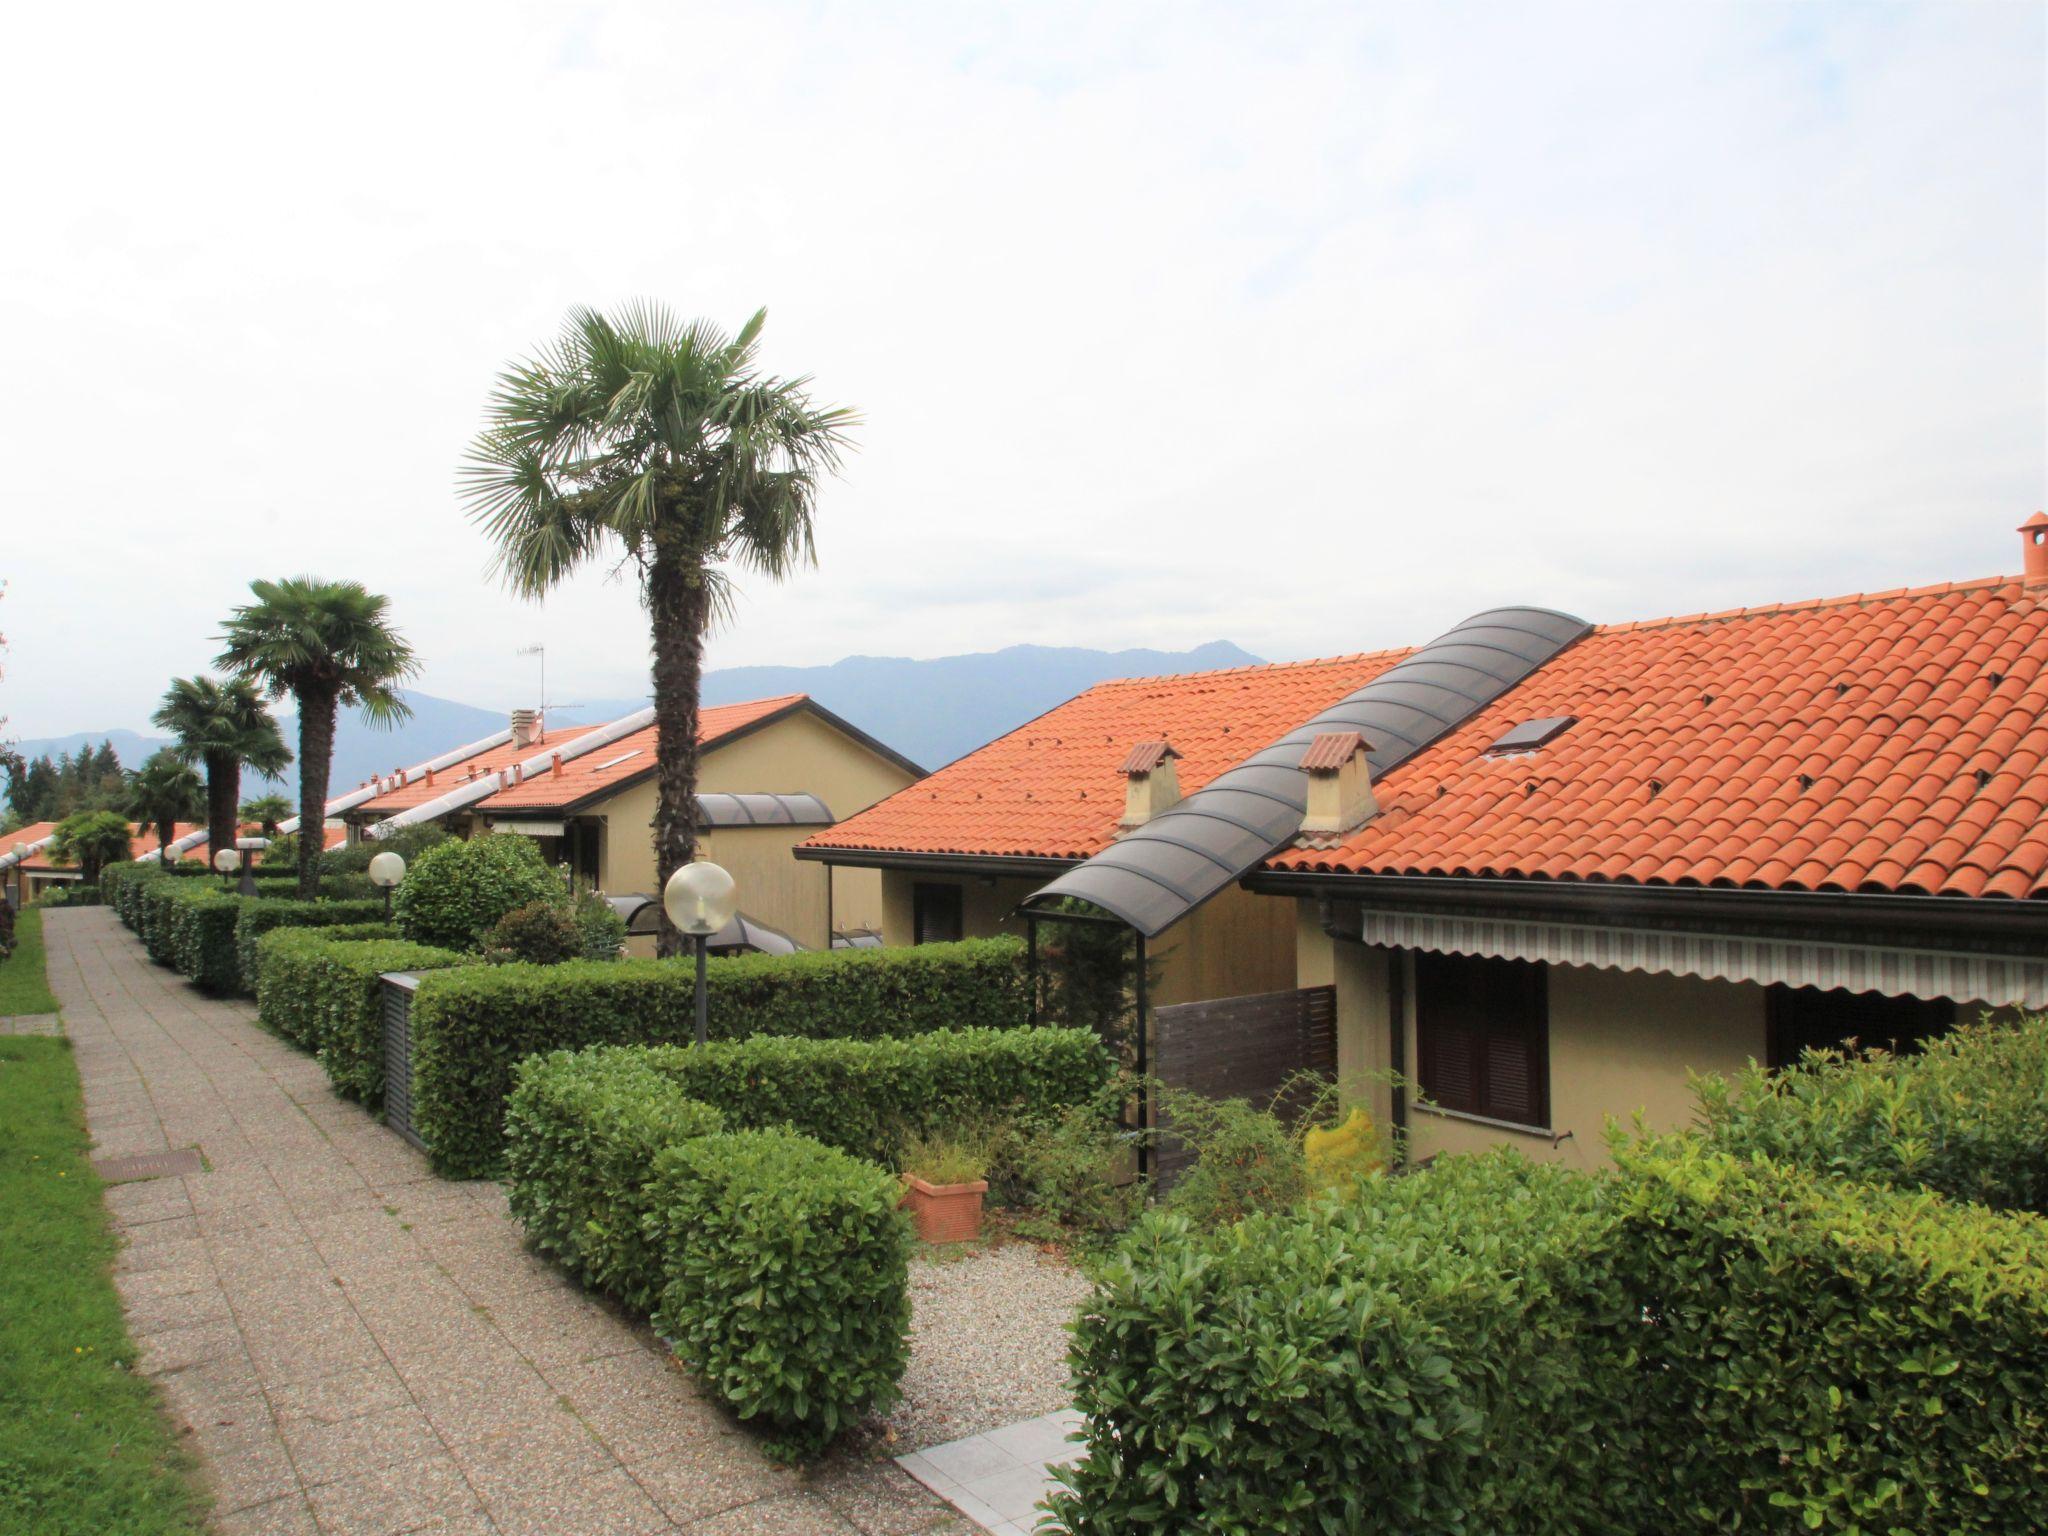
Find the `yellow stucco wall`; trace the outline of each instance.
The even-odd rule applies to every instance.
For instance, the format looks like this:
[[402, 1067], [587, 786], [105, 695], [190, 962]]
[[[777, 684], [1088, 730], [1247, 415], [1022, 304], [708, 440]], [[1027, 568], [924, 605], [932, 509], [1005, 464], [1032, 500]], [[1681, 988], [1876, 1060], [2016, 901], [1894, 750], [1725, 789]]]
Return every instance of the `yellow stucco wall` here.
[[[914, 781], [906, 770], [807, 712], [798, 712], [704, 753], [698, 781], [702, 792], [813, 794], [842, 820]], [[838, 929], [881, 924], [881, 884], [873, 871], [848, 871], [834, 879], [818, 864], [796, 860], [788, 851], [814, 828], [725, 828], [706, 835], [707, 851], [736, 875], [742, 910], [819, 948], [825, 943], [826, 882], [832, 878], [832, 922]], [[654, 893], [656, 885], [652, 833], [658, 786], [652, 776], [578, 813], [603, 817], [599, 883], [608, 893]]]
[[[1157, 979], [1151, 999], [1156, 1006], [1293, 988], [1296, 964], [1293, 903], [1283, 898], [1261, 897], [1232, 886], [1150, 944]], [[914, 941], [913, 887], [923, 882], [961, 887], [964, 937], [986, 937], [1001, 933], [1024, 934], [1024, 924], [1009, 917], [1022, 901], [1046, 883], [1046, 878], [979, 877], [882, 870], [883, 932], [886, 945], [908, 945]]]
[[[1653, 1129], [1683, 1129], [1693, 1113], [1687, 1072], [1732, 1072], [1767, 1055], [1766, 993], [1760, 985], [1555, 965], [1549, 968], [1550, 1135], [1536, 1135], [1413, 1107], [1410, 1114], [1411, 1155], [1419, 1157], [1510, 1143], [1535, 1158], [1585, 1168], [1606, 1166], [1605, 1125], [1609, 1116], [1626, 1121], [1639, 1110]], [[1403, 966], [1407, 1063], [1412, 1074], [1417, 1059], [1412, 956], [1331, 939], [1322, 932], [1314, 902], [1302, 901], [1296, 926], [1302, 986], [1330, 982], [1337, 985], [1340, 1075], [1369, 1103], [1377, 1121], [1387, 1124], [1391, 1094], [1383, 1081], [1368, 1080], [1391, 1067], [1389, 1017], [1391, 966]]]

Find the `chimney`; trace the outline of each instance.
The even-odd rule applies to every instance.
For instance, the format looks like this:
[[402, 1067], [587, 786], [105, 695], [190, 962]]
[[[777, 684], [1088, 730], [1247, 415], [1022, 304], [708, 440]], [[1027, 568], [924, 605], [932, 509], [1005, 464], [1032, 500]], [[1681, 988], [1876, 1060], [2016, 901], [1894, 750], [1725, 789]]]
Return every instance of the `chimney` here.
[[1305, 835], [1324, 837], [1346, 834], [1373, 816], [1378, 808], [1371, 781], [1368, 757], [1369, 747], [1357, 730], [1342, 730], [1317, 734], [1303, 755], [1299, 765], [1308, 778], [1307, 808], [1299, 830]]
[[1119, 770], [1126, 779], [1126, 806], [1120, 824], [1125, 830], [1137, 827], [1170, 808], [1181, 799], [1175, 763], [1181, 756], [1166, 740], [1140, 742], [1133, 747]]
[[537, 711], [530, 709], [518, 709], [511, 712], [510, 721], [513, 744], [521, 748], [530, 747], [538, 741], [542, 733], [542, 718]]
[[2024, 584], [2029, 587], [2048, 586], [2048, 514], [2038, 512], [2019, 528], [2024, 544]]

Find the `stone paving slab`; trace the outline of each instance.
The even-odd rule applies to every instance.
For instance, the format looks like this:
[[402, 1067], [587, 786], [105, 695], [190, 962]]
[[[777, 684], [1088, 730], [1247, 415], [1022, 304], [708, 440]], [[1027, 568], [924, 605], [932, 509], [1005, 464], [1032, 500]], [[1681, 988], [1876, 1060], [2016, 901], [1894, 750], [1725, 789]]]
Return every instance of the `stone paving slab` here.
[[0, 1036], [18, 1035], [29, 1036], [54, 1036], [62, 1033], [60, 1015], [55, 1013], [46, 1014], [11, 1016], [0, 1016]]
[[993, 1536], [1031, 1536], [1039, 1519], [1038, 1506], [1055, 1485], [1054, 1468], [1073, 1462], [1082, 1452], [1068, 1437], [1080, 1427], [1081, 1415], [1068, 1408], [902, 1456], [898, 1463], [922, 1484], [945, 1499]]
[[801, 1474], [769, 1463], [750, 1434], [701, 1395], [646, 1326], [583, 1294], [524, 1247], [500, 1186], [439, 1180], [421, 1154], [333, 1092], [316, 1062], [256, 1026], [251, 1004], [207, 997], [148, 959], [110, 911], [88, 908], [46, 914], [48, 969], [83, 1080], [96, 1157], [141, 1157], [198, 1147], [205, 1170], [110, 1187], [106, 1203], [124, 1243], [114, 1271], [145, 1374], [155, 1379], [210, 1470], [221, 1536], [389, 1536], [428, 1529], [449, 1536], [627, 1536], [685, 1530], [699, 1536], [958, 1536], [974, 1527], [892, 1463], [840, 1454]]

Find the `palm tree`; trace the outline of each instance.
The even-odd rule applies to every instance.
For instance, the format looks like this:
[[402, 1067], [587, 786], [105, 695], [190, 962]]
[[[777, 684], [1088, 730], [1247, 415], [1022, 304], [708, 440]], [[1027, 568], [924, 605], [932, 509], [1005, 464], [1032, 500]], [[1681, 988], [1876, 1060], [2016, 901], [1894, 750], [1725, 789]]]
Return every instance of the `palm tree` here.
[[[731, 338], [704, 321], [682, 323], [658, 304], [635, 304], [611, 316], [578, 307], [555, 342], [500, 375], [461, 476], [473, 517], [499, 546], [495, 568], [517, 593], [540, 598], [615, 541], [637, 568], [652, 627], [654, 700], [658, 730], [658, 796], [653, 839], [660, 882], [694, 855], [693, 807], [698, 765], [698, 715], [704, 639], [710, 623], [730, 610], [729, 562], [777, 579], [814, 560], [813, 517], [820, 481], [838, 466], [857, 418], [849, 409], [813, 405], [805, 378], [783, 379], [762, 373], [755, 354], [767, 312], [758, 312]], [[664, 919], [660, 951], [674, 954], [681, 938]]]
[[275, 794], [266, 794], [243, 802], [239, 809], [239, 815], [244, 822], [255, 822], [265, 838], [275, 838], [280, 823], [291, 816], [293, 808], [286, 796]]
[[142, 825], [155, 828], [160, 851], [174, 841], [176, 821], [199, 815], [204, 803], [200, 777], [171, 749], [159, 749], [128, 777], [124, 812]]
[[131, 825], [120, 813], [107, 810], [78, 811], [61, 822], [55, 830], [50, 851], [56, 863], [78, 863], [84, 885], [96, 886], [102, 869], [106, 864], [129, 856], [132, 845]]
[[292, 759], [258, 688], [244, 677], [221, 680], [203, 677], [174, 679], [152, 721], [177, 737], [171, 750], [184, 762], [201, 764], [205, 770], [209, 858], [235, 843], [241, 770], [245, 765], [267, 775], [280, 772]]
[[309, 901], [318, 895], [319, 862], [338, 708], [344, 704], [358, 709], [371, 726], [390, 727], [411, 714], [395, 686], [418, 671], [413, 649], [387, 621], [388, 600], [355, 582], [296, 577], [250, 583], [256, 601], [235, 609], [222, 634], [224, 646], [216, 664], [264, 684], [273, 698], [289, 695], [296, 700], [299, 730], [299, 835], [297, 839], [298, 894]]

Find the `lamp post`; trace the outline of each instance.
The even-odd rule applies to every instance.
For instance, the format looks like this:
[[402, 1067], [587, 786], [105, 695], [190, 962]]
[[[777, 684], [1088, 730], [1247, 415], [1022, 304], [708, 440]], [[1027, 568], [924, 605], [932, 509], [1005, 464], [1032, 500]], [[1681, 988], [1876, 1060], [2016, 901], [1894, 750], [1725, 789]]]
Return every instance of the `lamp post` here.
[[256, 895], [252, 870], [244, 867], [244, 860], [239, 850], [232, 847], [219, 849], [212, 860], [215, 868], [222, 876], [232, 876], [238, 870], [242, 870], [242, 877], [238, 884], [238, 895], [251, 896]]
[[696, 964], [695, 1001], [695, 1038], [698, 1045], [706, 1044], [708, 1023], [706, 972], [708, 940], [731, 921], [737, 909], [735, 881], [720, 865], [706, 861], [689, 864], [677, 869], [664, 886], [663, 905], [670, 921], [683, 933], [695, 940]]
[[392, 851], [386, 851], [375, 854], [368, 866], [368, 876], [372, 884], [381, 889], [383, 895], [386, 921], [390, 921], [393, 890], [402, 880], [406, 871], [406, 864], [402, 856]]

